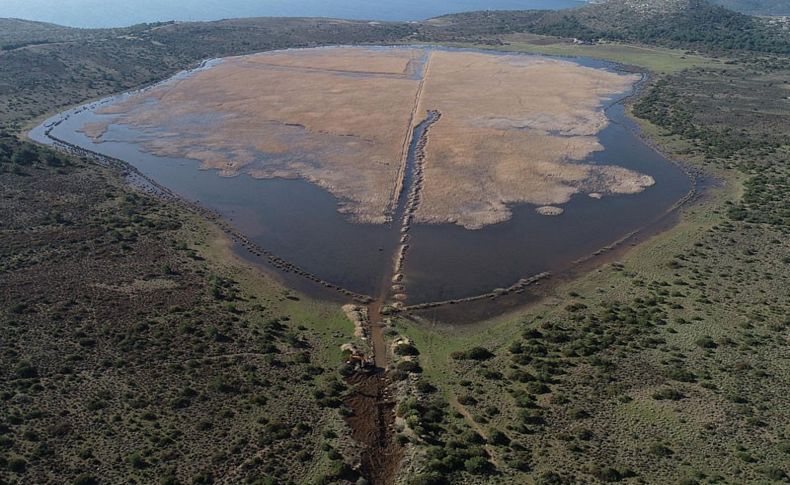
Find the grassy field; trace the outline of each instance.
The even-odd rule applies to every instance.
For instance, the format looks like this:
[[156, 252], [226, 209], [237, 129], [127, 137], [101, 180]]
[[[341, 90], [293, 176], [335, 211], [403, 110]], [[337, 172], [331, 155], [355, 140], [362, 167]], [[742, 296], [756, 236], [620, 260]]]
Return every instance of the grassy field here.
[[450, 47], [471, 47], [480, 49], [560, 56], [587, 57], [615, 62], [644, 68], [657, 73], [674, 73], [693, 67], [727, 67], [722, 60], [678, 49], [641, 46], [612, 43], [601, 43], [590, 45], [580, 45], [571, 43], [564, 40], [526, 34], [512, 34], [501, 37], [505, 45], [490, 45], [470, 43], [462, 43], [444, 42], [438, 44]]

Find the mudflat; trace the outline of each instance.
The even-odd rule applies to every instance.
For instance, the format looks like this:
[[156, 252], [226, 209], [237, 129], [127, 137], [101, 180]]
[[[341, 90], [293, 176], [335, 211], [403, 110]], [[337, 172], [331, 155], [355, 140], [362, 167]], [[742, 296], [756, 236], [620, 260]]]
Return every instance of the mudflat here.
[[414, 220], [425, 223], [455, 223], [472, 230], [510, 218], [510, 204], [527, 203], [540, 207], [562, 205], [577, 193], [601, 195], [638, 193], [655, 182], [650, 176], [614, 165], [582, 163], [594, 152], [603, 150], [596, 136], [608, 123], [602, 107], [608, 97], [624, 92], [637, 80], [636, 76], [587, 67], [568, 61], [535, 57], [435, 49], [342, 47], [281, 51], [230, 58], [210, 67], [130, 96], [97, 111], [110, 117], [102, 122], [85, 125], [81, 130], [97, 142], [108, 139], [107, 129], [112, 123], [132, 127], [140, 145], [155, 155], [192, 158], [228, 177], [242, 172], [258, 178], [302, 178], [324, 187], [341, 201], [340, 210], [358, 222], [381, 223], [390, 219], [402, 184], [409, 140], [414, 126], [432, 109], [442, 114], [425, 142], [421, 196]]

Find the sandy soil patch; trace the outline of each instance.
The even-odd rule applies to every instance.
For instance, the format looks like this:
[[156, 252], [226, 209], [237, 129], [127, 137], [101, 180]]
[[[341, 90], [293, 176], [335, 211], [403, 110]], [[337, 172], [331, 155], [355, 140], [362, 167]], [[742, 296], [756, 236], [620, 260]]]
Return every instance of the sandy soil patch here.
[[351, 304], [347, 304], [342, 306], [343, 311], [349, 320], [353, 323], [355, 328], [354, 335], [358, 338], [367, 338], [366, 331], [366, 327], [368, 323], [368, 311], [367, 307]]
[[99, 139], [104, 136], [107, 131], [108, 127], [108, 123], [104, 122], [96, 122], [92, 123], [87, 123], [81, 127], [78, 131], [84, 134], [90, 138], [97, 142], [101, 140]]
[[266, 65], [296, 68], [379, 74], [408, 74], [413, 62], [420, 58], [424, 51], [420, 49], [395, 49], [385, 48], [373, 50], [348, 47], [290, 50], [273, 52], [263, 55], [243, 57], [246, 62]]

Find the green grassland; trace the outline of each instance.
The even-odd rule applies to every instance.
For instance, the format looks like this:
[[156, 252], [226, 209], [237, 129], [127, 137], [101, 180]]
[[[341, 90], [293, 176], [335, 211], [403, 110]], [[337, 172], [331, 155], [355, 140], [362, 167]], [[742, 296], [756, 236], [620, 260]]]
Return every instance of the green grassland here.
[[575, 44], [562, 39], [526, 34], [514, 34], [502, 37], [503, 45], [485, 45], [470, 43], [448, 42], [439, 44], [451, 47], [471, 47], [491, 50], [560, 56], [585, 57], [610, 61], [623, 64], [645, 68], [655, 73], [672, 73], [693, 67], [726, 67], [722, 60], [716, 59], [684, 50], [659, 47], [653, 47], [621, 44], [615, 43], [598, 43], [590, 45]]

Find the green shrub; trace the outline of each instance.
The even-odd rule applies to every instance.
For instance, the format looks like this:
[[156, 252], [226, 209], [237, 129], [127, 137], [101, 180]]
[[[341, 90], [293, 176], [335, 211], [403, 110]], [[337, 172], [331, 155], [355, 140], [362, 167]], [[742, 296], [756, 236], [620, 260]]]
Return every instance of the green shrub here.
[[82, 473], [74, 480], [73, 485], [98, 485], [98, 480], [92, 475], [88, 473]]
[[33, 378], [38, 376], [38, 370], [33, 364], [28, 361], [21, 361], [16, 365], [14, 373], [17, 378]]
[[477, 346], [470, 349], [466, 351], [457, 351], [452, 353], [451, 357], [456, 360], [474, 360], [478, 361], [487, 360], [495, 356], [487, 349], [482, 347]]
[[704, 336], [699, 338], [695, 341], [696, 345], [702, 348], [707, 349], [712, 349], [718, 346], [711, 336]]
[[409, 361], [405, 360], [399, 362], [396, 367], [399, 371], [414, 373], [418, 373], [422, 372], [422, 369], [416, 361]]
[[670, 388], [664, 388], [653, 393], [652, 397], [656, 400], [669, 400], [676, 401], [680, 400], [685, 397], [680, 391]]
[[778, 482], [784, 481], [787, 479], [787, 475], [785, 471], [780, 468], [773, 466], [764, 466], [760, 468], [761, 473], [767, 477], [770, 480]]
[[415, 476], [409, 481], [409, 485], [443, 485], [447, 483], [447, 481], [443, 475], [438, 472], [432, 471], [431, 472], [423, 473]]
[[27, 468], [27, 462], [23, 457], [16, 456], [8, 459], [7, 466], [8, 470], [17, 473], [24, 473]]
[[509, 444], [510, 440], [507, 435], [503, 432], [497, 429], [494, 429], [489, 432], [489, 442], [496, 445], [500, 445], [504, 446]]
[[127, 457], [127, 461], [133, 468], [140, 469], [144, 468], [148, 465], [147, 463], [139, 452], [134, 452]]
[[418, 349], [413, 345], [409, 343], [401, 343], [395, 347], [394, 352], [396, 355], [403, 356], [415, 356], [419, 355]]
[[483, 457], [475, 456], [464, 461], [464, 469], [468, 472], [475, 474], [482, 474], [488, 472], [491, 466], [488, 460]]
[[657, 456], [666, 457], [673, 455], [675, 453], [670, 448], [663, 444], [658, 442], [652, 444], [649, 449], [650, 453]]

